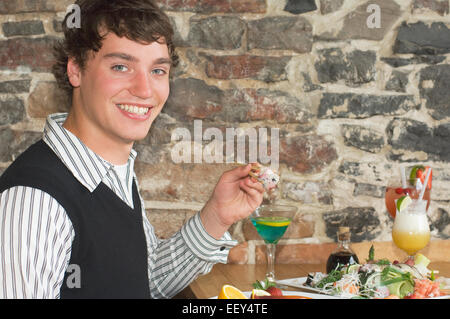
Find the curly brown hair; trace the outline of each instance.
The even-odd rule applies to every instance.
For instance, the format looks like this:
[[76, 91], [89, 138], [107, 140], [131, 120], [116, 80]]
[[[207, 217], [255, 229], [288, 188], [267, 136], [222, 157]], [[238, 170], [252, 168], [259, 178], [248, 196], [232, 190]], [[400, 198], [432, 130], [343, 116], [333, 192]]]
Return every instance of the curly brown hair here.
[[98, 52], [101, 48], [103, 38], [107, 32], [112, 32], [120, 37], [124, 36], [131, 40], [142, 43], [151, 43], [156, 41], [167, 44], [173, 66], [177, 65], [178, 59], [173, 42], [173, 36], [174, 32], [168, 17], [152, 0], [78, 0], [74, 3], [81, 8], [81, 27], [68, 27], [67, 20], [71, 15], [70, 11], [61, 22], [65, 38], [54, 46], [54, 53], [56, 60], [52, 70], [59, 87], [71, 96], [73, 88], [68, 79], [67, 70], [67, 64], [69, 57], [73, 58], [80, 68], [84, 68], [90, 51]]

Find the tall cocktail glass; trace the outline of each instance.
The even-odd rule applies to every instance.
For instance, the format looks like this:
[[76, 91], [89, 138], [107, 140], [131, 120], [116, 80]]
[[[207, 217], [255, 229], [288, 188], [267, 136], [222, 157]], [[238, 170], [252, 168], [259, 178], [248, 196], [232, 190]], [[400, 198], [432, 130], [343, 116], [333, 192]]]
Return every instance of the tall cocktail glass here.
[[427, 245], [430, 239], [430, 230], [426, 213], [427, 201], [425, 200], [415, 200], [413, 199], [409, 205], [400, 211], [397, 210], [392, 231], [392, 237], [395, 245], [407, 253], [409, 258], [413, 258], [416, 253]]
[[[385, 196], [385, 202], [386, 208], [392, 218], [396, 218], [396, 200], [403, 196], [408, 195], [413, 199], [418, 199], [421, 189], [418, 189], [410, 184], [409, 179], [407, 186], [403, 187], [400, 180], [396, 179], [393, 179], [388, 182], [388, 186], [386, 187]], [[427, 200], [427, 210], [431, 202], [430, 201], [431, 189], [426, 188], [423, 199]]]

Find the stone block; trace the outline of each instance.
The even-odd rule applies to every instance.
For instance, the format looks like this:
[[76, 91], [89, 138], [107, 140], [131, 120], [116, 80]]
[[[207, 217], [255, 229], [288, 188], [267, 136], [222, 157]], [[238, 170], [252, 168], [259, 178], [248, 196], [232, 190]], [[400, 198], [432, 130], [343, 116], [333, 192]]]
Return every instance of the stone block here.
[[449, 13], [449, 1], [447, 0], [413, 0], [412, 6], [413, 10], [413, 13], [425, 13], [430, 11], [435, 12], [442, 16], [448, 15]]
[[214, 17], [200, 18], [192, 18], [190, 22], [190, 28], [187, 41], [187, 45], [195, 47], [220, 50], [231, 50], [240, 48], [242, 45], [242, 41], [246, 26], [244, 22], [240, 18], [232, 16], [212, 16]]
[[19, 80], [15, 80], [0, 82], [0, 93], [9, 93], [13, 94], [20, 93], [28, 93], [30, 88], [30, 84], [31, 80], [29, 79], [23, 79]]
[[27, 20], [29, 21], [11, 22], [6, 22], [2, 24], [3, 33], [6, 37], [19, 36], [26, 36], [44, 34], [45, 32], [42, 21], [38, 20]]
[[421, 21], [416, 23], [409, 23], [403, 22], [399, 28], [397, 37], [392, 51], [396, 54], [405, 54], [409, 53], [414, 54], [418, 54], [433, 55], [449, 53], [450, 51], [450, 30], [448, 26], [442, 22], [434, 22], [430, 24]]
[[[431, 127], [423, 122], [411, 119], [403, 118], [395, 118], [389, 123], [387, 127], [388, 143], [392, 146], [391, 159], [406, 161], [427, 161], [432, 160], [450, 162], [450, 147], [448, 147], [450, 139], [450, 123], [445, 123]], [[412, 152], [412, 154], [405, 153], [407, 151]]]
[[403, 72], [394, 70], [386, 84], [386, 90], [389, 90], [399, 92], [406, 92], [406, 87], [408, 84], [408, 73]]
[[323, 170], [327, 166], [337, 159], [337, 152], [333, 143], [328, 142], [321, 136], [310, 134], [312, 135], [286, 137], [286, 138], [280, 140], [280, 163], [286, 165], [294, 171], [300, 173], [306, 174], [317, 173]]
[[346, 207], [346, 208], [338, 210], [327, 212], [323, 214], [323, 218], [325, 225], [325, 231], [327, 236], [337, 241], [337, 231], [340, 226], [346, 226], [350, 227], [351, 241], [355, 242], [370, 241], [377, 237], [381, 232], [380, 225], [380, 221], [374, 208], [372, 207]]
[[[343, 25], [342, 29], [333, 33], [326, 31], [319, 35], [319, 38], [326, 40], [339, 40], [362, 39], [380, 41], [384, 39], [385, 37], [402, 14], [400, 7], [394, 0], [375, 0], [368, 2], [366, 1], [345, 16], [342, 23]], [[369, 5], [376, 6], [377, 11], [369, 10]], [[377, 19], [379, 19], [379, 24], [373, 23]]]
[[376, 53], [373, 51], [365, 51], [355, 50], [344, 54], [341, 49], [337, 48], [319, 50], [317, 53], [319, 60], [315, 65], [319, 81], [322, 83], [335, 82], [342, 80], [349, 86], [356, 86], [373, 81], [375, 78], [376, 70], [375, 66], [376, 60]]
[[56, 32], [63, 32], [63, 25], [62, 27], [63, 20], [61, 19], [53, 19], [52, 26], [53, 26], [53, 30]]
[[25, 108], [24, 103], [22, 99], [15, 96], [5, 97], [0, 97], [0, 125], [13, 124], [17, 123], [21, 121], [25, 118], [26, 113], [25, 112]]
[[0, 129], [0, 141], [3, 143], [0, 143], [0, 162], [8, 162], [12, 161], [23, 152], [31, 145], [39, 140], [42, 136], [41, 132], [18, 131], [14, 131], [7, 127], [5, 127]]
[[73, 0], [19, 0], [9, 1], [5, 0], [0, 2], [0, 14], [11, 14], [33, 12], [58, 12], [62, 11], [65, 12], [68, 6], [73, 3]]
[[384, 139], [384, 135], [372, 129], [363, 126], [357, 125], [351, 125], [343, 124], [341, 127], [342, 135], [344, 138], [344, 143], [345, 145], [353, 147], [366, 151], [366, 152], [377, 153], [384, 147], [385, 143]]
[[263, 81], [268, 83], [287, 80], [286, 67], [291, 58], [290, 56], [280, 57], [270, 57], [250, 55], [224, 56], [217, 56], [203, 55], [207, 58], [208, 62], [205, 69], [207, 76], [212, 78], [229, 80], [232, 79], [243, 79], [248, 78]]
[[385, 62], [391, 66], [395, 68], [413, 64], [438, 64], [445, 60], [446, 57], [441, 55], [436, 56], [434, 55], [416, 55], [409, 58], [391, 57], [382, 57], [381, 60]]
[[318, 204], [331, 205], [333, 202], [332, 193], [330, 187], [328, 183], [322, 182], [317, 182], [309, 181], [301, 183], [291, 182], [284, 182], [282, 191], [284, 198], [305, 204]]
[[307, 53], [311, 51], [313, 41], [312, 26], [308, 20], [298, 17], [275, 16], [249, 21], [248, 24], [248, 28], [247, 41], [249, 50], [255, 49], [276, 50], [291, 50], [300, 53]]
[[443, 239], [450, 239], [450, 216], [449, 209], [439, 208], [436, 211], [436, 213], [430, 216], [430, 231], [432, 232], [437, 231], [437, 237], [439, 237]]
[[385, 195], [385, 187], [379, 187], [381, 186], [365, 183], [355, 183], [355, 187], [354, 189], [353, 196], [367, 196], [371, 197], [382, 198], [384, 199]]
[[65, 92], [58, 88], [56, 82], [39, 82], [36, 86], [33, 91], [29, 96], [28, 103], [28, 113], [30, 117], [37, 118], [45, 118], [52, 113], [65, 112], [69, 110], [71, 103], [71, 98], [69, 98]]
[[324, 15], [335, 12], [341, 8], [344, 2], [344, 0], [320, 0], [320, 11], [322, 15]]
[[410, 110], [418, 108], [413, 95], [377, 95], [363, 94], [341, 93], [324, 93], [319, 105], [318, 116], [320, 118], [366, 118], [378, 115], [388, 116], [393, 115], [400, 115], [404, 114]]
[[32, 71], [37, 72], [50, 72], [51, 68], [55, 61], [53, 55], [53, 47], [57, 38], [49, 36], [38, 38], [31, 38], [19, 37], [6, 40], [0, 40], [0, 70], [4, 70], [6, 69], [13, 70], [19, 67], [24, 68], [28, 68]]
[[362, 175], [361, 169], [360, 167], [360, 163], [358, 162], [347, 161], [343, 161], [337, 170], [341, 173], [347, 176], [358, 176]]
[[421, 97], [426, 100], [426, 107], [434, 119], [441, 120], [450, 117], [450, 108], [448, 102], [450, 99], [450, 92], [448, 84], [450, 81], [450, 65], [446, 64], [430, 66], [421, 70], [419, 74], [420, 78], [419, 88]]
[[187, 11], [205, 14], [208, 13], [266, 13], [267, 5], [265, 0], [231, 0], [227, 1], [219, 0], [210, 0], [206, 1], [202, 0], [192, 0], [188, 1], [182, 0], [155, 0], [159, 3], [163, 10], [178, 11]]
[[284, 9], [284, 11], [286, 11], [293, 14], [300, 14], [308, 12], [317, 10], [317, 6], [316, 5], [315, 0], [288, 0]]

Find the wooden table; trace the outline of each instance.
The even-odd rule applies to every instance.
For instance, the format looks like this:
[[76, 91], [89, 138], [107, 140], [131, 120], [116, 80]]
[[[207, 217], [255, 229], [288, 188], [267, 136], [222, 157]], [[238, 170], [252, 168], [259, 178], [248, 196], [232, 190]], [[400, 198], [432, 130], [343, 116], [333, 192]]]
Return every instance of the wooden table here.
[[[242, 291], [251, 291], [253, 283], [257, 280], [261, 280], [265, 278], [266, 268], [266, 264], [259, 265], [216, 264], [209, 274], [199, 277], [188, 287], [176, 296], [176, 298], [203, 299], [209, 298], [218, 295], [223, 284], [229, 284], [238, 288]], [[325, 264], [276, 264], [275, 269], [276, 275], [278, 279], [283, 279], [307, 276], [308, 272], [316, 272], [318, 271], [325, 272]], [[430, 264], [429, 269], [439, 270], [439, 276], [450, 277], [450, 262], [434, 262]]]

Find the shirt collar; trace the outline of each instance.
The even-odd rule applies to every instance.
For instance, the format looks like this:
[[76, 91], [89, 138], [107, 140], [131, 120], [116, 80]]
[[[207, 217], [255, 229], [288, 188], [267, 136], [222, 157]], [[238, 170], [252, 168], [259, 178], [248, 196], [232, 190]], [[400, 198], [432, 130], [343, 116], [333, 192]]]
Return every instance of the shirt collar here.
[[[90, 149], [76, 136], [62, 126], [67, 117], [68, 113], [56, 113], [48, 116], [44, 130], [44, 134], [43, 139], [72, 173], [76, 179], [90, 191], [93, 192], [106, 176], [109, 170], [113, 169], [114, 165], [105, 160]], [[136, 151], [132, 149], [128, 161], [128, 165], [134, 166], [134, 161], [137, 155]]]

